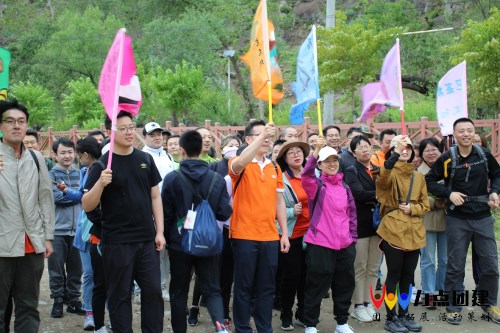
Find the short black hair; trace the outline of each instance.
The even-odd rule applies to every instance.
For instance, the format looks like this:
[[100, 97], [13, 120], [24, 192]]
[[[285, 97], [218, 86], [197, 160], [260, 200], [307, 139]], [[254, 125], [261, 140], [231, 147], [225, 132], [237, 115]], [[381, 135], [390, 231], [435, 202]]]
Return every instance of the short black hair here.
[[326, 137], [327, 132], [332, 129], [336, 129], [338, 132], [340, 137], [341, 132], [340, 128], [338, 126], [334, 125], [330, 125], [326, 127], [323, 129], [323, 133]]
[[307, 140], [312, 136], [317, 135], [315, 136], [319, 136], [319, 134], [315, 132], [312, 133], [311, 133], [307, 136]]
[[350, 135], [354, 132], [356, 132], [363, 133], [359, 127], [350, 127], [347, 132], [346, 136], [348, 139]]
[[455, 130], [456, 125], [460, 123], [466, 123], [466, 122], [470, 123], [474, 126], [475, 126], [474, 122], [469, 118], [465, 117], [464, 117], [457, 119], [453, 124], [453, 130]]
[[37, 144], [39, 142], [39, 138], [38, 133], [36, 130], [29, 128], [31, 129], [27, 129], [25, 136], [34, 136], [36, 140]]
[[420, 158], [421, 157], [423, 157], [423, 153], [427, 145], [429, 145], [429, 144], [439, 149], [440, 153], [441, 152], [443, 151], [443, 147], [441, 146], [439, 141], [436, 138], [432, 137], [428, 137], [430, 138], [426, 138], [421, 141], [418, 148]]
[[280, 139], [277, 139], [275, 142], [274, 140], [273, 147], [274, 149], [274, 146], [281, 145], [282, 145], [287, 142], [286, 140], [282, 139], [278, 138]]
[[262, 120], [256, 120], [249, 122], [246, 126], [244, 132], [244, 136], [246, 137], [250, 135], [254, 127], [259, 126], [264, 126], [267, 124]]
[[52, 146], [53, 151], [56, 155], [57, 154], [57, 150], [60, 145], [65, 146], [63, 147], [73, 148], [73, 150], [75, 150], [75, 146], [74, 142], [69, 139], [70, 138], [62, 137], [54, 142]]
[[191, 130], [182, 134], [179, 141], [179, 146], [185, 150], [187, 156], [191, 158], [194, 157], [198, 157], [201, 153], [203, 144], [201, 134], [195, 130]]
[[387, 135], [395, 135], [395, 136], [397, 135], [396, 131], [395, 131], [392, 129], [386, 129], [382, 131], [379, 136], [379, 141], [383, 141], [384, 140], [384, 136]]
[[167, 145], [169, 143], [167, 142], [171, 139], [176, 138], [180, 138], [180, 135], [178, 135], [174, 134], [174, 135], [169, 136], [167, 140], [166, 141]]
[[[133, 120], [133, 117], [129, 112], [122, 110], [117, 114], [117, 119], [127, 116], [128, 117], [132, 120]], [[107, 114], [104, 123], [106, 131], [107, 130], [111, 130], [112, 124], [112, 122]]]
[[106, 138], [106, 136], [102, 131], [98, 130], [92, 130], [94, 131], [90, 131], [88, 134], [88, 136], [91, 136], [100, 135], [104, 138], [102, 139]]
[[93, 137], [89, 135], [89, 136], [79, 140], [78, 141], [76, 145], [76, 149], [77, 153], [81, 154], [86, 153], [92, 156], [93, 159], [97, 159], [101, 157], [101, 149], [99, 148], [99, 144], [97, 140]]
[[29, 113], [27, 109], [24, 105], [17, 103], [19, 102], [15, 99], [11, 99], [8, 101], [0, 101], [0, 122], [3, 118], [3, 113], [13, 109], [16, 109], [24, 113], [26, 117], [26, 121], [30, 120], [29, 119]]
[[369, 138], [364, 135], [359, 135], [352, 138], [349, 149], [350, 147], [351, 152], [354, 152], [357, 146], [363, 141], [366, 141], [371, 147], [371, 143], [369, 139]]

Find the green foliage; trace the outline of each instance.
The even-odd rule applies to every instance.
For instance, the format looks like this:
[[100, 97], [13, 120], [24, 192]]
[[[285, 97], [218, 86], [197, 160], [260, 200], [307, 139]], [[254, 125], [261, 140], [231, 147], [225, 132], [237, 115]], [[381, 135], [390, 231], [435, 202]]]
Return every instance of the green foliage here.
[[453, 45], [445, 49], [451, 54], [450, 61], [454, 66], [466, 59], [468, 70], [468, 94], [472, 105], [493, 108], [494, 105], [499, 112], [500, 96], [500, 82], [498, 72], [500, 65], [500, 10], [494, 9], [491, 16], [487, 20], [480, 22], [469, 21], [466, 29], [462, 30], [460, 38], [456, 38]]
[[81, 126], [90, 121], [96, 120], [101, 122], [104, 114], [104, 109], [102, 104], [96, 87], [92, 83], [88, 77], [71, 81], [67, 83], [69, 94], [63, 94], [61, 103], [65, 112], [65, 116], [73, 120], [76, 125]]
[[94, 86], [98, 85], [100, 72], [110, 46], [118, 29], [124, 25], [113, 16], [105, 17], [98, 7], [88, 6], [83, 14], [73, 11], [67, 11], [57, 18], [55, 25], [56, 30], [36, 54], [36, 63], [32, 68], [39, 82], [45, 82], [48, 88], [58, 91], [63, 91], [68, 80], [75, 80], [82, 76], [88, 77]]
[[11, 87], [10, 95], [18, 100], [22, 104], [26, 106], [30, 115], [29, 123], [30, 127], [38, 129], [50, 125], [53, 118], [55, 107], [54, 98], [46, 88], [40, 85], [34, 84], [29, 81], [25, 83], [21, 82], [16, 84]]

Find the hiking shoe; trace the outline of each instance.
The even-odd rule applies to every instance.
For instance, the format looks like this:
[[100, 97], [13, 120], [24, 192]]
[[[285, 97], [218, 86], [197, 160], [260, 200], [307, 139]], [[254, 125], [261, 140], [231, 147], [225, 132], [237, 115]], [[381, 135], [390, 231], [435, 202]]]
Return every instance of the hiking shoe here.
[[462, 315], [460, 313], [456, 312], [448, 312], [446, 315], [446, 321], [450, 324], [454, 325], [458, 325], [460, 324], [462, 319]]
[[337, 325], [336, 329], [335, 329], [334, 333], [354, 333], [353, 329], [348, 324], [345, 324], [341, 325]]
[[372, 319], [372, 321], [376, 313], [376, 310], [372, 303], [368, 303], [365, 307], [365, 310]]
[[368, 314], [367, 310], [364, 305], [360, 305], [356, 307], [355, 307], [353, 311], [351, 313], [351, 317], [352, 317], [360, 321], [361, 322], [371, 322], [373, 321], [373, 317], [372, 316]]
[[490, 319], [494, 322], [498, 324], [500, 324], [500, 309], [496, 306], [490, 306], [485, 309], [483, 309], [483, 311], [488, 317]]
[[94, 319], [93, 315], [87, 314], [86, 313], [84, 321], [83, 330], [88, 331], [93, 331], [95, 327], [94, 320]]
[[189, 315], [187, 320], [187, 324], [191, 326], [197, 326], [199, 323], [198, 319], [199, 313], [199, 308], [197, 307], [191, 307], [189, 311]]
[[62, 298], [57, 298], [55, 299], [54, 300], [53, 307], [51, 313], [51, 317], [54, 318], [62, 318], [63, 316], [63, 310], [64, 302]]
[[436, 309], [435, 302], [437, 301], [434, 296], [433, 294], [429, 294], [428, 297], [428, 306], [425, 307], [430, 310], [434, 310]]
[[294, 327], [292, 322], [292, 318], [287, 316], [281, 316], [281, 329], [284, 331], [290, 331], [294, 330]]
[[108, 331], [106, 327], [107, 326], [102, 326], [101, 328], [93, 332], [96, 333], [108, 333]]
[[404, 316], [406, 317], [402, 317], [398, 318], [398, 321], [411, 332], [419, 332], [422, 330], [422, 326], [418, 324], [408, 316]]
[[317, 327], [306, 327], [305, 332], [306, 333], [316, 333], [318, 332], [316, 328]]
[[405, 333], [409, 332], [407, 328], [397, 319], [399, 318], [394, 318], [390, 320], [385, 321], [384, 328], [387, 331], [394, 333]]
[[77, 314], [78, 315], [82, 315], [82, 316], [86, 314], [86, 311], [82, 309], [82, 304], [80, 300], [75, 300], [77, 301], [70, 301], [70, 302], [65, 310], [69, 313]]
[[229, 318], [225, 318], [224, 321], [224, 326], [227, 331], [231, 331], [230, 330], [232, 323], [232, 321], [230, 317]]

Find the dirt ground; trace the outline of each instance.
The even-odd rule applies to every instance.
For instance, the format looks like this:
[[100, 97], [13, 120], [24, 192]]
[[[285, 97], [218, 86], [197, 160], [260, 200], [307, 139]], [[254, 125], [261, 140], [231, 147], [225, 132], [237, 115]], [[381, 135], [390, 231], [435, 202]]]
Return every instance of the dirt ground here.
[[[465, 307], [462, 312], [463, 317], [461, 326], [453, 326], [440, 319], [440, 315], [445, 312], [445, 308], [439, 307], [435, 310], [428, 310], [422, 306], [415, 306], [411, 304], [409, 313], [413, 314], [416, 321], [422, 324], [423, 328], [422, 332], [485, 333], [500, 332], [500, 325], [480, 319], [482, 312], [479, 307]], [[65, 313], [62, 319], [54, 319], [49, 316], [52, 306], [50, 296], [47, 267], [42, 280], [40, 303], [41, 322], [40, 332], [46, 333], [73, 332], [83, 332], [83, 316]], [[323, 300], [319, 325], [317, 327], [319, 332], [334, 332], [336, 324], [333, 318], [333, 304], [331, 298]], [[381, 322], [361, 323], [353, 318], [349, 318], [349, 323], [356, 333], [367, 332], [385, 332], [383, 327], [385, 315], [385, 310], [380, 307]], [[199, 325], [195, 327], [188, 327], [188, 333], [199, 333], [214, 332], [207, 309], [202, 307], [200, 311]], [[135, 332], [140, 332], [140, 306], [133, 304], [133, 328]], [[471, 265], [469, 256], [466, 271], [466, 290], [472, 290], [474, 285], [472, 278]], [[171, 332], [170, 315], [170, 307], [168, 302], [165, 302], [164, 332]], [[273, 327], [275, 332], [282, 332], [280, 327], [279, 312], [273, 310]], [[416, 284], [420, 287], [420, 271], [418, 266], [415, 274]], [[304, 328], [296, 326], [294, 332], [303, 332]]]

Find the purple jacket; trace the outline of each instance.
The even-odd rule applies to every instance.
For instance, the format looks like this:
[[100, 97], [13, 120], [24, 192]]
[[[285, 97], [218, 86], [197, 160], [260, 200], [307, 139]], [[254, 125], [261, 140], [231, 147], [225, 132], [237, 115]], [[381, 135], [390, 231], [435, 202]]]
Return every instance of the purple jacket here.
[[[355, 203], [351, 191], [348, 186], [343, 183], [343, 174], [339, 173], [335, 175], [328, 175], [322, 174], [320, 178], [323, 185], [318, 198], [313, 214], [310, 218], [310, 226], [304, 238], [304, 242], [336, 250], [344, 249], [357, 241], [357, 219]], [[314, 200], [320, 180], [315, 176], [315, 168], [317, 164], [317, 160], [314, 156], [310, 156], [302, 173], [302, 185], [309, 199], [310, 213], [312, 209]]]

